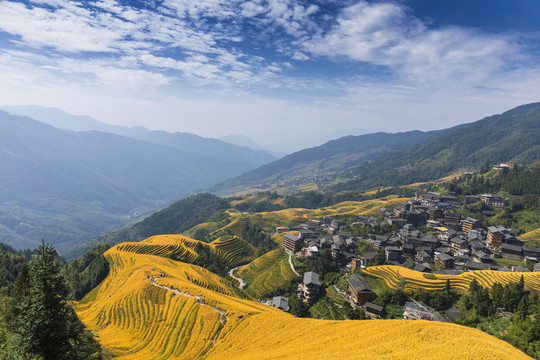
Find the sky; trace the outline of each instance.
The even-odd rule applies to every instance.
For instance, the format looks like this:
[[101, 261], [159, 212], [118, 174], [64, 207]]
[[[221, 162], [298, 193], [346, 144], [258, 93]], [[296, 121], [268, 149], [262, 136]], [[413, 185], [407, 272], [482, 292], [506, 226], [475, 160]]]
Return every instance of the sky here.
[[243, 134], [263, 144], [301, 142], [303, 138], [323, 133], [357, 129], [385, 130], [389, 132], [442, 129], [502, 112], [522, 104], [540, 101], [540, 0], [413, 0], [379, 1], [327, 0], [310, 1], [290, 0], [106, 0], [90, 1], [40, 0], [22, 1], [0, 0], [0, 105], [38, 105], [59, 108], [77, 115], [89, 115], [105, 123], [193, 133], [209, 137]]

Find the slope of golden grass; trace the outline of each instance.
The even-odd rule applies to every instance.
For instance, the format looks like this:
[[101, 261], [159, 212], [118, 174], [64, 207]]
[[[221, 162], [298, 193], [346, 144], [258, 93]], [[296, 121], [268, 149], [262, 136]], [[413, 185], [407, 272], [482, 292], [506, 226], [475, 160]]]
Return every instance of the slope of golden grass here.
[[197, 246], [207, 247], [216, 253], [228, 267], [248, 262], [256, 258], [256, 250], [253, 246], [237, 237], [223, 240], [219, 238], [211, 243], [206, 243], [180, 235], [173, 234], [167, 235], [156, 235], [140, 242], [128, 242], [119, 244], [115, 248], [120, 251], [152, 255], [176, 259], [176, 260], [189, 263], [193, 262], [198, 256], [196, 249]]
[[[292, 208], [274, 212], [273, 213], [289, 218], [300, 219], [307, 219], [311, 217], [319, 217], [337, 215], [377, 215], [380, 207], [395, 206], [408, 200], [408, 198], [401, 198], [396, 195], [390, 195], [384, 198], [362, 201], [347, 201], [335, 205], [317, 209]], [[268, 213], [260, 213], [264, 215]]]
[[[226, 281], [202, 268], [158, 256], [122, 251], [120, 245], [110, 249], [105, 255], [111, 265], [110, 275], [75, 307], [79, 316], [96, 333], [102, 345], [120, 359], [262, 359], [325, 359], [364, 358], [399, 359], [419, 358], [440, 359], [529, 359], [522, 353], [508, 344], [477, 330], [455, 325], [420, 321], [325, 321], [309, 319], [299, 319], [268, 306], [235, 297]], [[147, 244], [167, 245], [164, 238], [148, 239]], [[150, 277], [158, 277], [157, 284], [150, 281]]]
[[[240, 313], [247, 315], [267, 311], [278, 311], [267, 306], [234, 297], [229, 284], [218, 276], [202, 268], [153, 255], [145, 255], [121, 251], [115, 246], [105, 254], [111, 265], [110, 275], [77, 306], [78, 315], [90, 328], [96, 331], [102, 345], [120, 359], [143, 359], [196, 358], [208, 349], [223, 327], [219, 312], [209, 306], [225, 311], [231, 316]], [[181, 296], [152, 284], [148, 278], [152, 276], [157, 277], [159, 285], [175, 289], [193, 296]], [[194, 296], [201, 297], [208, 305], [201, 305]]]
[[277, 226], [282, 226], [294, 220], [295, 222], [308, 220], [310, 218], [318, 218], [326, 216], [339, 215], [378, 215], [380, 207], [394, 206], [409, 200], [406, 198], [401, 198], [396, 195], [391, 195], [384, 198], [362, 201], [350, 201], [344, 202], [331, 206], [318, 209], [291, 208], [278, 211], [254, 213], [250, 213], [230, 212], [231, 222], [222, 229], [231, 231], [235, 235], [239, 236], [247, 223], [257, 224], [268, 229], [272, 229]]
[[[495, 282], [505, 285], [510, 282], [518, 282], [523, 275], [525, 283], [525, 289], [540, 291], [540, 273], [531, 272], [527, 273], [505, 272], [486, 270], [467, 272], [457, 275], [438, 275], [440, 274], [427, 275], [424, 273], [397, 266], [388, 265], [368, 267], [363, 273], [383, 280], [390, 288], [402, 288], [405, 290], [443, 290], [448, 279], [452, 289], [467, 291], [472, 280], [476, 279], [479, 284], [490, 289]], [[435, 279], [431, 278], [433, 275]]]
[[540, 241], [540, 228], [538, 228], [534, 230], [523, 234], [519, 236], [519, 238], [525, 241]]
[[246, 292], [251, 296], [255, 298], [262, 298], [265, 293], [280, 287], [286, 284], [296, 277], [289, 264], [288, 259], [283, 248], [279, 248], [261, 256], [244, 267], [237, 271], [237, 276], [243, 279], [248, 285]]
[[232, 333], [222, 337], [206, 355], [209, 360], [233, 359], [238, 360], [250, 359], [269, 360], [278, 359], [299, 360], [304, 359], [319, 360], [370, 359], [531, 359], [510, 345], [478, 330], [452, 324], [423, 321], [389, 320], [347, 321], [335, 321], [292, 318], [284, 314], [264, 314], [253, 315], [239, 324]]

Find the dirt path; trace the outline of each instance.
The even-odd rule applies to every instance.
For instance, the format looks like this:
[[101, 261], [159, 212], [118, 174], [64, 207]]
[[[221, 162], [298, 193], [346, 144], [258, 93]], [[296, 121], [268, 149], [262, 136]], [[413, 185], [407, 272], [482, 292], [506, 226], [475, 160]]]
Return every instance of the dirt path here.
[[198, 296], [194, 296], [188, 293], [162, 285], [157, 282], [157, 278], [151, 277], [150, 280], [151, 285], [170, 291], [178, 295], [182, 296], [195, 298], [198, 304], [202, 306], [208, 306], [215, 311], [219, 313], [220, 322], [224, 325], [227, 320], [226, 311], [210, 305], [205, 302], [202, 298]]
[[247, 283], [242, 279], [238, 277], [234, 276], [234, 271], [248, 265], [242, 265], [229, 270], [228, 274], [233, 278], [238, 281], [239, 281], [239, 287], [240, 289], [244, 289], [247, 288]]
[[300, 277], [300, 274], [296, 271], [292, 262], [292, 254], [289, 254], [289, 263], [292, 270], [296, 275]]

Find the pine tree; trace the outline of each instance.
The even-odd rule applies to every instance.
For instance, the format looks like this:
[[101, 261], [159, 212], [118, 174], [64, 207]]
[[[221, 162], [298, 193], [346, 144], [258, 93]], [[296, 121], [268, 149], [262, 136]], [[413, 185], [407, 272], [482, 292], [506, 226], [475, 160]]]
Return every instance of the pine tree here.
[[99, 351], [99, 346], [76, 315], [73, 309], [68, 302], [68, 289], [64, 279], [60, 274], [60, 267], [56, 251], [51, 245], [43, 242], [37, 251], [38, 257], [32, 264], [30, 271], [30, 288], [21, 305], [17, 331], [20, 336], [20, 350], [26, 355], [36, 355], [45, 360], [82, 359], [89, 359], [92, 353], [98, 353], [96, 358], [100, 358]]

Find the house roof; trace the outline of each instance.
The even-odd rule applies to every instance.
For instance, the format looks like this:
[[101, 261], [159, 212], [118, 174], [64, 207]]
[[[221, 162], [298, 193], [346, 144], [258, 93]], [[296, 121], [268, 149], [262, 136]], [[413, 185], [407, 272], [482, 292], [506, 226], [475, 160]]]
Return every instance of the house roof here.
[[279, 308], [285, 311], [288, 311], [289, 309], [289, 299], [286, 297], [281, 296], [277, 296], [272, 298], [272, 306]]
[[472, 261], [467, 261], [467, 268], [470, 270], [490, 270], [491, 268], [492, 267], [488, 264], [483, 263], [479, 263]]
[[300, 240], [300, 238], [292, 234], [288, 233], [287, 233], [283, 236], [284, 240], [286, 238], [290, 240], [295, 242], [299, 240]]
[[540, 253], [540, 248], [533, 247], [523, 246], [523, 251], [538, 253]]
[[379, 253], [375, 251], [371, 251], [373, 252], [364, 252], [360, 254], [359, 255], [360, 258], [363, 258], [367, 260], [373, 260], [376, 256]]
[[455, 319], [460, 319], [464, 317], [464, 313], [458, 309], [453, 306], [445, 311], [446, 316], [453, 321], [457, 320]]
[[365, 304], [366, 310], [373, 310], [380, 313], [381, 312], [383, 311], [384, 307], [370, 302], [366, 302]]
[[520, 252], [522, 251], [522, 247], [521, 246], [506, 244], [502, 244], [501, 246], [501, 250], [506, 250], [514, 252]]
[[453, 257], [443, 253], [436, 255], [437, 258], [442, 261], [446, 261], [453, 260]]
[[373, 291], [365, 280], [359, 276], [353, 274], [349, 279], [349, 283], [352, 288], [358, 293], [363, 292], [373, 292]]
[[305, 272], [304, 274], [303, 283], [307, 285], [308, 284], [312, 284], [320, 286], [321, 284], [319, 278], [319, 274], [311, 271], [309, 272]]
[[425, 265], [419, 264], [418, 263], [414, 266], [413, 270], [421, 272], [429, 272], [431, 271], [429, 267], [423, 266]]

